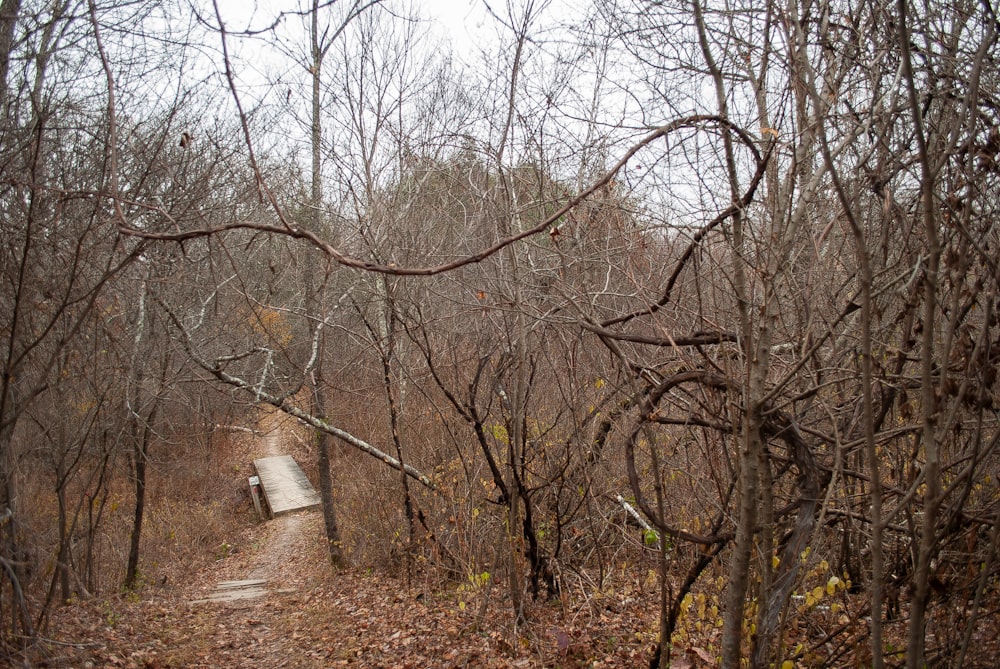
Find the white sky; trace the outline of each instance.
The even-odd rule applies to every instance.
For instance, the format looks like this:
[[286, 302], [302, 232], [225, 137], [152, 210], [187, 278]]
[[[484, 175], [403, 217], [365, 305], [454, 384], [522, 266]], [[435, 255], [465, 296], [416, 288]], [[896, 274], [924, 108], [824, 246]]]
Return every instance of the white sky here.
[[456, 45], [456, 51], [461, 46], [472, 44], [484, 37], [484, 33], [492, 33], [492, 30], [486, 31], [488, 17], [481, 0], [423, 0], [416, 4], [422, 12], [439, 24], [438, 29]]
[[[433, 22], [432, 31], [452, 42], [458, 54], [469, 47], [495, 38], [496, 31], [493, 18], [489, 16], [484, 0], [409, 0], [417, 13]], [[250, 22], [253, 27], [258, 28], [268, 24], [279, 11], [302, 8], [306, 3], [294, 0], [218, 0], [224, 19], [231, 29], [243, 29]], [[505, 0], [488, 0], [501, 16], [505, 9]], [[211, 13], [211, 0], [203, 0], [202, 5]]]

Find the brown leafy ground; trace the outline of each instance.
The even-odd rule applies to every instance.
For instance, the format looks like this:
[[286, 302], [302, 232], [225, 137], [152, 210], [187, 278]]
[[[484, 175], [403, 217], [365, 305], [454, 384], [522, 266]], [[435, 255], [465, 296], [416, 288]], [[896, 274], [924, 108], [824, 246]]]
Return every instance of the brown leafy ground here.
[[[537, 606], [531, 613], [539, 622], [515, 633], [499, 588], [495, 588], [480, 631], [474, 629], [484, 593], [471, 596], [457, 589], [408, 587], [397, 579], [356, 571], [333, 573], [326, 565], [320, 513], [306, 512], [248, 528], [228, 557], [209, 564], [176, 587], [148, 587], [141, 598], [125, 596], [82, 603], [59, 610], [53, 628], [61, 631], [58, 643], [45, 644], [38, 666], [159, 668], [174, 667], [575, 667], [634, 667], [646, 664], [656, 621], [649, 616], [648, 593], [642, 605], [635, 591], [589, 598], [585, 605], [565, 610], [559, 601]], [[269, 596], [229, 603], [191, 603], [210, 594], [220, 581], [252, 577], [268, 578]]]
[[[648, 564], [616, 565], [603, 592], [583, 575], [563, 574], [564, 597], [532, 605], [529, 626], [514, 627], [504, 583], [490, 588], [483, 583], [447, 584], [437, 579], [417, 577], [410, 584], [381, 572], [358, 569], [335, 572], [329, 567], [320, 512], [292, 514], [266, 523], [256, 523], [248, 516], [233, 517], [229, 527], [243, 527], [211, 551], [173, 555], [160, 566], [154, 581], [137, 592], [73, 603], [53, 611], [48, 627], [50, 639], [35, 646], [31, 659], [34, 666], [151, 669], [191, 667], [449, 667], [647, 667], [656, 634], [656, 582]], [[866, 595], [851, 595], [840, 587], [791, 625], [786, 645], [797, 666], [867, 666]], [[719, 604], [725, 575], [716, 574], [687, 606], [675, 640], [673, 668], [713, 667], [718, 646]], [[305, 441], [274, 415], [265, 415], [260, 424], [266, 438], [250, 440], [227, 454], [225, 467], [280, 452], [292, 452]], [[224, 603], [201, 602], [224, 580], [267, 579], [267, 597]], [[968, 666], [993, 668], [1000, 653], [1000, 635], [977, 632]], [[938, 646], [937, 634], [962, 629], [963, 620], [936, 618], [929, 627], [929, 648]], [[905, 629], [896, 623], [887, 628], [887, 641], [897, 648], [903, 648]], [[828, 584], [829, 575], [820, 568], [805, 590]], [[938, 608], [961, 616], [961, 605]]]
[[[152, 583], [139, 591], [79, 602], [55, 610], [48, 627], [56, 637], [38, 645], [33, 660], [37, 667], [109, 667], [163, 669], [170, 667], [518, 667], [633, 667], [647, 664], [657, 627], [653, 603], [657, 600], [647, 574], [600, 593], [582, 579], [564, 598], [533, 605], [530, 625], [515, 628], [504, 586], [486, 587], [485, 583], [449, 584], [416, 578], [408, 586], [403, 580], [362, 569], [334, 572], [329, 566], [319, 511], [288, 515], [263, 524], [248, 520], [241, 532], [207, 554], [171, 556]], [[272, 413], [264, 413], [259, 424], [264, 437], [237, 444], [225, 458], [233, 463], [248, 463], [257, 457], [295, 451], [305, 443], [292, 422]], [[197, 602], [211, 595], [221, 581], [267, 578], [267, 597], [225, 603]]]

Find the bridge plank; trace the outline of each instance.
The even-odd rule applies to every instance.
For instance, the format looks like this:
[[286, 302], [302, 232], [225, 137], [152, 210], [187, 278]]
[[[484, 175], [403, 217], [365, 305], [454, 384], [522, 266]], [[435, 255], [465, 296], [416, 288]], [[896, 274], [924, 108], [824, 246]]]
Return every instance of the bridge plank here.
[[281, 455], [254, 460], [254, 466], [260, 479], [261, 487], [272, 518], [293, 511], [318, 507], [321, 503], [321, 498], [291, 455]]

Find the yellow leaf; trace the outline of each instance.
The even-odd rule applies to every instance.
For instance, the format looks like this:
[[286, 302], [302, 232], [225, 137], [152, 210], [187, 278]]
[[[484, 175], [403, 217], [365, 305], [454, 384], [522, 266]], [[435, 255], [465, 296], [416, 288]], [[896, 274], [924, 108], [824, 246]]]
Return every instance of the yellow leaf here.
[[836, 592], [837, 586], [841, 583], [840, 579], [836, 576], [832, 576], [828, 581], [826, 585], [826, 590], [827, 594], [832, 595]]
[[794, 669], [794, 663], [790, 660], [786, 660], [781, 664], [781, 669]]
[[813, 598], [817, 601], [821, 600], [823, 596], [824, 591], [822, 587], [816, 587], [812, 592]]

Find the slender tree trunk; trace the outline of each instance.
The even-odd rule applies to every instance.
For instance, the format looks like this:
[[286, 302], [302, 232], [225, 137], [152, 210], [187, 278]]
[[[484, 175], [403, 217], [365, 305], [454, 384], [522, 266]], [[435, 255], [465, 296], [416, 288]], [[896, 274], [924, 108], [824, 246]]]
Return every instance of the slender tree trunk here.
[[[310, 130], [311, 152], [311, 223], [313, 231], [319, 233], [321, 227], [322, 191], [321, 148], [322, 132], [320, 98], [320, 92], [324, 51], [320, 42], [319, 27], [320, 1], [313, 0], [310, 17], [311, 77], [311, 125]], [[320, 492], [324, 518], [324, 524], [332, 565], [339, 568], [343, 563], [342, 543], [334, 505], [330, 454], [332, 438], [327, 432], [317, 431], [317, 437]], [[325, 420], [326, 414], [323, 368], [325, 333], [316, 333], [319, 338], [315, 371], [312, 382], [313, 413]], [[307, 289], [306, 306], [310, 313], [323, 313], [316, 309], [322, 301], [313, 276], [307, 267], [306, 285]]]
[[935, 550], [938, 513], [941, 499], [940, 490], [941, 462], [936, 428], [939, 417], [937, 386], [935, 382], [935, 340], [941, 247], [934, 201], [935, 176], [931, 164], [921, 109], [917, 94], [911, 57], [911, 47], [906, 0], [897, 0], [898, 41], [902, 56], [901, 63], [907, 90], [908, 104], [913, 124], [921, 173], [921, 201], [920, 218], [926, 238], [927, 255], [923, 288], [923, 328], [921, 340], [921, 367], [922, 443], [924, 454], [924, 512], [921, 524], [913, 582], [913, 595], [911, 600], [906, 665], [909, 669], [925, 666], [925, 632], [926, 614], [930, 596], [930, 564]]
[[66, 498], [64, 485], [57, 492], [59, 535], [59, 547], [57, 559], [57, 567], [61, 598], [61, 602], [65, 603], [69, 600], [71, 595], [69, 577], [69, 548], [68, 521], [66, 509]]
[[102, 431], [100, 440], [103, 455], [99, 477], [93, 488], [93, 492], [86, 492], [85, 499], [87, 514], [87, 532], [84, 565], [85, 583], [89, 592], [96, 593], [98, 588], [95, 571], [95, 552], [96, 542], [106, 500], [105, 482], [111, 463], [111, 453], [108, 447], [108, 436], [106, 431]]
[[[763, 446], [761, 434], [762, 410], [758, 399], [764, 396], [760, 386], [765, 380], [759, 377], [760, 363], [754, 354], [764, 348], [762, 341], [754, 350], [749, 309], [750, 302], [743, 261], [745, 246], [742, 212], [736, 212], [732, 218], [730, 240], [735, 259], [733, 280], [739, 317], [744, 360], [747, 367], [746, 379], [741, 390], [740, 404], [746, 407], [742, 417], [734, 428], [737, 445], [737, 523], [726, 595], [726, 608], [723, 619], [721, 650], [721, 666], [725, 669], [739, 669], [742, 654], [744, 607], [749, 584], [751, 558], [757, 517], [758, 493], [758, 467]], [[693, 0], [694, 17], [701, 51], [712, 77], [720, 116], [728, 118], [727, 93], [721, 70], [716, 63], [708, 39], [701, 0]], [[739, 202], [740, 191], [732, 138], [724, 132], [723, 139], [731, 200]]]
[[134, 470], [134, 483], [135, 499], [132, 528], [128, 558], [124, 583], [126, 588], [135, 588], [138, 574], [138, 564], [140, 555], [141, 533], [144, 515], [146, 484], [146, 472], [147, 456], [145, 439], [136, 434], [133, 448]]
[[[757, 520], [758, 475], [757, 468], [759, 460], [757, 454], [761, 446], [759, 436], [754, 434], [754, 422], [749, 414], [743, 423], [738, 456], [739, 502], [733, 554], [729, 564], [725, 614], [723, 619], [722, 666], [737, 669], [742, 655], [742, 646], [745, 598], [748, 590], [754, 531]], [[759, 425], [759, 408], [756, 409], [758, 420]]]
[[874, 281], [871, 258], [865, 233], [855, 215], [855, 208], [844, 188], [827, 145], [824, 131], [823, 136], [823, 155], [851, 230], [860, 271], [859, 284], [861, 307], [861, 360], [862, 406], [865, 447], [864, 452], [870, 474], [871, 534], [868, 544], [871, 555], [871, 582], [870, 589], [871, 611], [871, 624], [869, 642], [873, 669], [881, 669], [884, 665], [883, 650], [883, 638], [884, 576], [883, 527], [881, 468], [875, 437], [876, 421], [873, 391], [872, 339], [873, 313], [872, 286]]
[[[379, 333], [383, 343], [379, 348], [383, 369], [383, 382], [389, 412], [391, 436], [399, 463], [405, 463], [399, 427], [399, 416], [400, 408], [397, 399], [397, 392], [400, 384], [394, 379], [393, 361], [396, 357], [396, 331], [397, 325], [394, 296], [387, 277], [383, 276], [380, 283], [383, 294], [384, 306], [379, 325], [383, 331]], [[407, 535], [405, 551], [406, 579], [409, 587], [412, 576], [413, 547], [415, 539], [414, 506], [405, 469], [401, 468], [400, 473], [402, 490], [404, 498], [404, 512], [407, 529]]]
[[[317, 442], [320, 493], [323, 510], [325, 532], [328, 544], [331, 563], [335, 568], [340, 568], [343, 564], [343, 557], [342, 544], [337, 521], [333, 497], [330, 453], [332, 437], [323, 431], [316, 430]], [[323, 395], [321, 387], [322, 377], [318, 373], [314, 395], [314, 411], [323, 406]]]
[[133, 345], [130, 361], [130, 376], [125, 394], [128, 430], [132, 445], [132, 459], [135, 500], [133, 512], [133, 522], [124, 582], [125, 588], [133, 588], [136, 583], [141, 541], [141, 533], [145, 502], [146, 478], [146, 453], [145, 435], [148, 431], [141, 426], [140, 405], [144, 376], [145, 363], [138, 358], [147, 323], [146, 299], [147, 285], [144, 279], [140, 287]]
[[8, 98], [8, 77], [11, 52], [13, 48], [15, 27], [22, 0], [1, 0], [0, 5], [0, 115], [5, 111]]
[[[154, 404], [141, 426], [141, 436], [134, 441], [135, 475], [135, 493], [136, 497], [128, 563], [126, 571], [125, 586], [130, 589], [135, 586], [137, 581], [142, 529], [144, 517], [145, 503], [145, 498], [147, 487], [147, 466], [151, 439], [153, 432], [152, 427], [157, 415], [159, 404], [159, 399], [153, 399]], [[169, 353], [164, 360], [163, 376], [166, 376], [169, 365]], [[138, 426], [139, 416], [134, 416]]]

